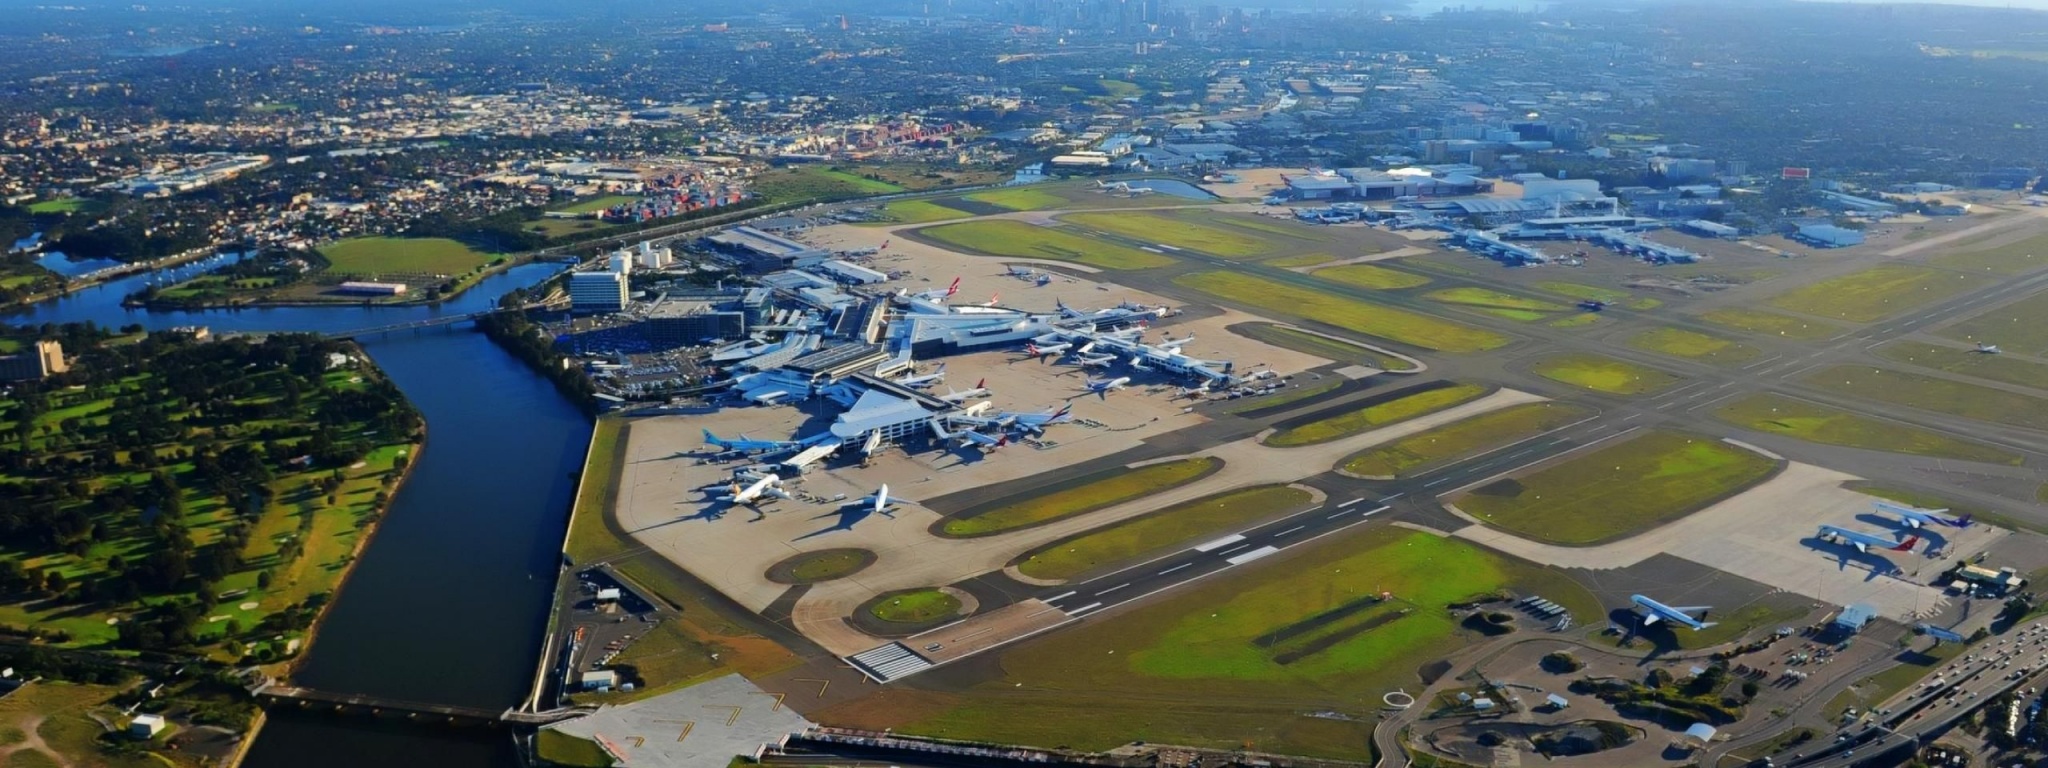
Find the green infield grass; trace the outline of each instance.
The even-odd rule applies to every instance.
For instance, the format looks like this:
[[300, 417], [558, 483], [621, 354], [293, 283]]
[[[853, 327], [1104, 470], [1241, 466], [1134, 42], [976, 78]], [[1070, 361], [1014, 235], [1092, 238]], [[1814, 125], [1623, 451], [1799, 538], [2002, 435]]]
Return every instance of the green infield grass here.
[[952, 595], [935, 588], [926, 588], [902, 592], [886, 596], [872, 605], [868, 610], [874, 617], [886, 622], [912, 624], [923, 624], [958, 614], [962, 606], [961, 601]]
[[1921, 375], [1858, 365], [1838, 365], [1808, 375], [1802, 379], [1807, 384], [1841, 394], [1959, 416], [1987, 422], [2032, 429], [2048, 429], [2048, 400], [1978, 385]]
[[614, 761], [607, 752], [595, 742], [554, 730], [544, 729], [536, 733], [535, 746], [539, 757], [548, 764], [573, 768], [612, 768]]
[[1707, 437], [1664, 431], [1651, 431], [1568, 458], [1522, 477], [1498, 480], [1461, 495], [1455, 502], [1461, 510], [1488, 524], [1536, 541], [1569, 546], [1591, 545], [1635, 535], [1681, 517], [1760, 482], [1776, 469], [1773, 460]]
[[1067, 198], [1053, 193], [1028, 187], [1021, 187], [968, 194], [965, 199], [1014, 211], [1038, 210], [1062, 207], [1071, 204]]
[[2012, 465], [2021, 464], [2022, 456], [1990, 446], [1950, 437], [1936, 432], [1862, 416], [1846, 411], [1764, 392], [1724, 405], [1716, 411], [1716, 418], [1748, 429], [1793, 437], [1812, 442], [1873, 450]]
[[1304, 288], [1262, 277], [1222, 271], [1205, 271], [1174, 277], [1174, 283], [1220, 299], [1284, 315], [1301, 318], [1416, 347], [1445, 352], [1479, 352], [1505, 346], [1511, 340], [1504, 335], [1447, 320], [1354, 299], [1316, 289]]
[[894, 222], [912, 224], [973, 217], [973, 214], [934, 202], [922, 200], [905, 200], [886, 204], [882, 209], [882, 213]]
[[1001, 676], [957, 693], [933, 696], [908, 692], [832, 712], [835, 720], [941, 737], [1008, 743], [1054, 744], [1097, 751], [1139, 740], [1233, 750], [1250, 741], [1264, 752], [1369, 761], [1371, 724], [1324, 721], [1304, 714], [1340, 702], [1375, 702], [1388, 690], [1421, 688], [1420, 667], [1470, 640], [1447, 605], [1503, 591], [1542, 595], [1583, 616], [1600, 616], [1601, 606], [1586, 590], [1557, 572], [1496, 556], [1470, 543], [1397, 528], [1377, 527], [1292, 553], [1285, 563], [1238, 569], [1229, 579], [1203, 580], [1163, 595], [1109, 621], [1087, 622], [1004, 650], [998, 662]]
[[2003, 355], [1984, 354], [1971, 349], [1964, 349], [1908, 340], [1901, 340], [1886, 344], [1875, 351], [1884, 358], [1961, 375], [2037, 389], [2048, 389], [2048, 366]]
[[1104, 231], [1139, 240], [1202, 252], [1212, 255], [1235, 258], [1265, 255], [1273, 251], [1273, 245], [1264, 239], [1236, 231], [1203, 224], [1184, 217], [1166, 213], [1139, 211], [1070, 213], [1059, 218], [1061, 222]]
[[1026, 556], [1016, 565], [1023, 574], [1036, 578], [1062, 580], [1108, 566], [1139, 561], [1201, 539], [1226, 533], [1270, 516], [1303, 508], [1314, 498], [1306, 491], [1284, 486], [1261, 486], [1230, 491], [1178, 504], [1055, 543]]
[[1563, 403], [1544, 402], [1517, 405], [1433, 428], [1373, 448], [1349, 458], [1342, 466], [1345, 471], [1365, 477], [1388, 478], [1408, 476], [1418, 469], [1469, 456], [1535, 436], [1588, 418], [1595, 413], [1591, 408]]
[[1475, 400], [1488, 393], [1488, 387], [1476, 384], [1458, 384], [1451, 386], [1433, 389], [1370, 405], [1341, 414], [1275, 432], [1264, 441], [1266, 445], [1274, 447], [1296, 447], [1323, 443], [1348, 437], [1379, 427], [1443, 410]]
[[1584, 312], [1576, 314], [1569, 315], [1547, 322], [1547, 326], [1557, 328], [1575, 329], [1594, 325], [1601, 322], [1603, 316], [1590, 312]]
[[1758, 334], [1796, 340], [1816, 340], [1830, 337], [1840, 333], [1842, 329], [1838, 326], [1765, 311], [1741, 309], [1723, 309], [1704, 313], [1700, 318], [1714, 324]]
[[1967, 272], [2006, 276], [2025, 274], [2048, 266], [2048, 235], [2041, 235], [2001, 246], [1950, 253], [1929, 259], [1927, 264]]
[[1756, 348], [1732, 340], [1678, 328], [1662, 327], [1645, 331], [1630, 338], [1627, 343], [1637, 348], [1683, 358], [1723, 365], [1736, 365], [1756, 358], [1761, 352]]
[[1406, 371], [1414, 369], [1414, 364], [1406, 360], [1381, 353], [1365, 346], [1283, 326], [1264, 323], [1254, 323], [1233, 327], [1233, 332], [1259, 341], [1306, 354], [1327, 358], [1335, 362], [1355, 363], [1388, 371]]
[[1535, 283], [1535, 287], [1548, 292], [1580, 300], [1591, 300], [1609, 303], [1619, 303], [1630, 298], [1631, 294], [1622, 290], [1558, 281], [1544, 281]]
[[1594, 391], [1622, 395], [1637, 395], [1656, 392], [1667, 388], [1681, 380], [1677, 376], [1621, 360], [1585, 353], [1570, 353], [1542, 359], [1532, 368], [1532, 372], [1549, 379]]
[[2024, 299], [1999, 306], [1972, 316], [1965, 320], [1935, 331], [1938, 335], [1968, 342], [1998, 345], [2005, 351], [2036, 355], [2048, 354], [2048, 293], [2037, 293]]
[[1313, 266], [1336, 260], [1335, 255], [1317, 252], [1284, 257], [1270, 260], [1264, 263], [1270, 266], [1282, 268], [1296, 268]]
[[1876, 321], [1928, 303], [1944, 299], [1985, 284], [1984, 278], [1911, 265], [1887, 264], [1824, 280], [1783, 293], [1770, 300], [1771, 306], [1817, 316], [1856, 322]]
[[1318, 270], [1310, 274], [1318, 278], [1353, 286], [1375, 290], [1394, 290], [1418, 287], [1432, 282], [1428, 277], [1369, 264], [1354, 264]]
[[1467, 307], [1494, 315], [1525, 322], [1546, 319], [1554, 313], [1572, 310], [1570, 306], [1552, 301], [1476, 287], [1457, 287], [1437, 290], [1425, 294], [1425, 298], [1440, 303]]
[[771, 581], [787, 584], [812, 584], [844, 578], [859, 572], [875, 562], [878, 557], [870, 550], [854, 548], [837, 548], [802, 553], [785, 559], [769, 569], [767, 575]]
[[1010, 220], [980, 220], [916, 229], [916, 234], [958, 248], [995, 256], [1038, 258], [1073, 262], [1110, 269], [1129, 270], [1159, 267], [1173, 264], [1174, 260], [1166, 256], [1119, 245], [1067, 231]]
[[637, 197], [622, 195], [606, 195], [555, 207], [551, 210], [570, 213], [596, 213], [618, 205], [634, 203], [641, 199]]
[[1077, 484], [1046, 493], [1013, 500], [969, 517], [948, 518], [940, 527], [940, 534], [951, 537], [966, 537], [990, 535], [1042, 524], [1102, 509], [1196, 481], [1221, 467], [1221, 460], [1202, 457], [1156, 463], [1133, 469], [1119, 469], [1086, 478]]
[[363, 237], [343, 240], [321, 247], [318, 252], [331, 264], [329, 271], [336, 274], [355, 275], [412, 274], [437, 275], [457, 275], [486, 264], [490, 257], [458, 241], [445, 238], [415, 238]]

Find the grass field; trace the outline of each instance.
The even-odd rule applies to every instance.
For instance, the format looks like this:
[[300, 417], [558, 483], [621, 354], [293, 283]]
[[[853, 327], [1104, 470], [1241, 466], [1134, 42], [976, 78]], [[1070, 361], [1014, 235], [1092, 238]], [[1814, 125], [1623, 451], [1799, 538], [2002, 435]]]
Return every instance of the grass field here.
[[958, 614], [962, 607], [961, 601], [953, 595], [934, 588], [927, 588], [893, 594], [871, 606], [868, 613], [885, 622], [912, 624], [923, 624]]
[[2048, 235], [2041, 235], [2002, 246], [1944, 254], [1930, 259], [1927, 264], [1968, 272], [2007, 276], [2023, 274], [2048, 266]]
[[1652, 431], [1569, 458], [1523, 477], [1496, 481], [1460, 496], [1455, 502], [1460, 509], [1491, 525], [1537, 541], [1570, 546], [1583, 546], [1631, 536], [1678, 518], [1761, 481], [1775, 470], [1774, 462], [1760, 455], [1705, 437], [1665, 431]]
[[1683, 358], [1723, 365], [1736, 365], [1756, 358], [1761, 352], [1756, 348], [1731, 340], [1683, 329], [1665, 327], [1648, 330], [1632, 337], [1627, 341], [1633, 347]]
[[97, 739], [104, 729], [90, 715], [95, 714], [117, 721], [121, 714], [108, 703], [119, 691], [117, 687], [56, 682], [38, 682], [26, 686], [0, 700], [0, 734], [18, 734], [24, 742], [31, 727], [47, 749], [27, 747], [15, 751], [6, 762], [7, 768], [90, 766], [94, 768], [160, 768], [191, 764], [191, 760], [173, 761], [174, 752], [161, 755], [142, 753], [123, 755], [103, 749]]
[[1448, 352], [1477, 352], [1505, 346], [1511, 339], [1498, 333], [1408, 311], [1365, 302], [1318, 290], [1298, 287], [1257, 276], [1218, 271], [1205, 271], [1175, 277], [1174, 283], [1221, 299], [1293, 317], [1298, 317], [1429, 350]]
[[1334, 390], [1342, 386], [1345, 380], [1338, 377], [1328, 377], [1321, 381], [1294, 385], [1277, 394], [1243, 399], [1224, 408], [1223, 412], [1236, 414], [1266, 409], [1308, 399]]
[[1395, 528], [1373, 528], [1334, 543], [1302, 548], [1283, 564], [1240, 569], [1229, 579], [1206, 580], [1160, 596], [1111, 621], [1085, 623], [1003, 651], [999, 661], [1003, 676], [957, 694], [902, 690], [824, 713], [831, 722], [956, 738], [1105, 749], [1136, 740], [1232, 749], [1251, 744], [1260, 751], [1359, 760], [1370, 759], [1370, 723], [1334, 721], [1307, 716], [1310, 711], [1374, 706], [1384, 691], [1420, 687], [1417, 668], [1465, 641], [1447, 604], [1505, 588], [1543, 595], [1585, 615], [1597, 615], [1600, 605], [1582, 588], [1554, 572], [1501, 558], [1461, 541]]
[[1571, 329], [1587, 327], [1600, 323], [1603, 317], [1598, 313], [1583, 312], [1576, 314], [1568, 315], [1545, 323], [1549, 327]]
[[1592, 300], [1610, 303], [1619, 303], [1630, 298], [1631, 294], [1626, 291], [1561, 281], [1543, 281], [1535, 284], [1536, 287], [1545, 291], [1579, 300]]
[[996, 256], [1038, 258], [1073, 262], [1110, 269], [1129, 270], [1159, 267], [1173, 264], [1174, 260], [1165, 256], [1119, 245], [1057, 229], [1008, 220], [983, 220], [941, 225], [917, 230], [916, 234], [959, 248]]
[[770, 578], [781, 583], [802, 584], [811, 584], [844, 578], [860, 571], [876, 559], [871, 551], [859, 549], [828, 549], [804, 553], [787, 559], [770, 571]]
[[2009, 392], [1989, 387], [1897, 371], [1854, 365], [1840, 365], [1810, 374], [1802, 379], [1808, 384], [1841, 394], [1975, 419], [1991, 423], [2034, 429], [2048, 429], [2048, 400]]
[[555, 730], [543, 729], [536, 734], [535, 747], [540, 758], [550, 764], [576, 768], [610, 768], [614, 763], [613, 759], [595, 742], [566, 734]]
[[1408, 361], [1380, 353], [1364, 346], [1290, 328], [1271, 324], [1249, 324], [1233, 330], [1241, 335], [1288, 349], [1329, 359], [1335, 362], [1346, 362], [1360, 364], [1388, 371], [1405, 371], [1414, 369], [1414, 365]]
[[895, 222], [899, 223], [914, 224], [953, 219], [970, 218], [972, 214], [934, 202], [922, 200], [904, 200], [890, 203], [882, 207], [882, 213]]
[[1532, 372], [1552, 380], [1595, 391], [1621, 395], [1637, 395], [1656, 392], [1667, 388], [1681, 380], [1677, 376], [1624, 361], [1586, 353], [1572, 353], [1542, 359], [1531, 368]]
[[1991, 309], [1937, 331], [1939, 335], [1968, 342], [1994, 344], [2007, 351], [2036, 355], [2048, 354], [2048, 293], [2037, 293], [2027, 298]]
[[1910, 265], [1887, 264], [1824, 280], [1780, 294], [1769, 301], [1772, 306], [1812, 315], [1856, 322], [1871, 322], [1981, 286], [1985, 283], [1983, 278]]
[[1423, 295], [1427, 299], [1440, 303], [1466, 307], [1505, 318], [1526, 322], [1542, 320], [1551, 317], [1553, 313], [1571, 311], [1573, 307], [1552, 301], [1476, 287], [1459, 287], [1436, 290]]
[[1335, 260], [1335, 256], [1331, 254], [1318, 252], [1278, 258], [1265, 262], [1270, 266], [1285, 268], [1293, 268], [1313, 266]]
[[1474, 400], [1488, 393], [1487, 386], [1475, 384], [1460, 384], [1431, 390], [1371, 405], [1331, 417], [1275, 432], [1264, 441], [1266, 445], [1274, 447], [1294, 447], [1318, 444], [1348, 437], [1382, 426], [1436, 412]]
[[966, 200], [992, 205], [1014, 211], [1039, 210], [1066, 206], [1071, 203], [1060, 195], [1028, 187], [1014, 188], [974, 193], [965, 196]]
[[[1353, 286], [1375, 290], [1394, 290], [1418, 287], [1432, 282], [1428, 277], [1369, 264], [1354, 264], [1318, 270], [1310, 274], [1318, 278]], [[1273, 265], [1280, 266], [1276, 260]]]
[[1126, 211], [1078, 213], [1061, 216], [1061, 222], [1104, 231], [1140, 240], [1193, 250], [1218, 256], [1237, 258], [1264, 255], [1273, 251], [1273, 245], [1266, 240], [1247, 234], [1204, 224], [1186, 217], [1163, 212]]
[[773, 203], [791, 203], [807, 200], [826, 201], [905, 191], [905, 187], [892, 183], [863, 178], [857, 175], [813, 165], [801, 165], [763, 172], [754, 179], [753, 189]]
[[1073, 486], [1038, 495], [1015, 500], [973, 516], [947, 519], [939, 530], [945, 536], [964, 537], [989, 535], [1041, 524], [1102, 509], [1195, 481], [1220, 467], [1220, 460], [1204, 457], [1164, 462], [1131, 469], [1118, 469]]
[[1405, 476], [1418, 469], [1512, 443], [1582, 420], [1594, 414], [1593, 409], [1563, 403], [1546, 402], [1524, 404], [1483, 414], [1421, 432], [1371, 449], [1350, 458], [1342, 465], [1345, 471], [1362, 476], [1388, 478]]
[[50, 214], [83, 212], [97, 208], [98, 204], [89, 198], [73, 197], [65, 197], [38, 201], [27, 205], [27, 210], [33, 214]]
[[321, 247], [319, 251], [331, 264], [329, 272], [348, 275], [411, 274], [450, 275], [463, 273], [485, 264], [489, 257], [458, 241], [444, 238], [413, 238], [363, 237], [344, 240]]
[[2002, 355], [1981, 354], [1971, 350], [1907, 340], [1887, 343], [1875, 351], [1884, 358], [1951, 373], [2037, 389], [2048, 389], [2048, 366]]
[[572, 213], [596, 213], [618, 205], [634, 203], [641, 199], [637, 197], [624, 195], [606, 195], [555, 207], [551, 210]]
[[2023, 457], [1991, 446], [1953, 438], [1936, 432], [1862, 416], [1846, 411], [1764, 392], [1722, 406], [1715, 412], [1716, 418], [1748, 429], [1793, 437], [1812, 442], [1873, 450], [2011, 465], [2019, 465]]
[[1219, 535], [1273, 515], [1304, 507], [1313, 497], [1305, 491], [1283, 486], [1262, 486], [1231, 491], [1183, 503], [1062, 541], [1031, 554], [1016, 565], [1024, 575], [1042, 579], [1069, 579], [1095, 569], [1128, 562], [1136, 562], [1205, 537]]
[[1841, 332], [1842, 328], [1827, 323], [1812, 321], [1770, 312], [1742, 309], [1721, 309], [1700, 315], [1703, 320], [1727, 327], [1763, 335], [1795, 340], [1815, 340], [1831, 337]]

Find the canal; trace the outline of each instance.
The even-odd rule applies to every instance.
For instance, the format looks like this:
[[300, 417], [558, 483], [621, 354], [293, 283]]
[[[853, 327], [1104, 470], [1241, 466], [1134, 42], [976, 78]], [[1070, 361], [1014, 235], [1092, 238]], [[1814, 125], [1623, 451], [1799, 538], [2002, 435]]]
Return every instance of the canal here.
[[[328, 614], [293, 680], [301, 686], [430, 702], [493, 708], [514, 706], [525, 695], [535, 666], [568, 509], [590, 431], [590, 422], [546, 382], [467, 325], [365, 338], [361, 345], [426, 417], [427, 445]], [[123, 308], [119, 301], [145, 279], [134, 276], [0, 316], [0, 320], [16, 325], [92, 321], [109, 328], [138, 323], [152, 329], [201, 324], [219, 331], [340, 331], [474, 312], [513, 288], [536, 284], [562, 266], [538, 263], [512, 269], [435, 308], [302, 307], [161, 313]], [[501, 731], [462, 732], [280, 711], [274, 713], [244, 762], [250, 768], [349, 766], [479, 768], [515, 765], [509, 738]]]

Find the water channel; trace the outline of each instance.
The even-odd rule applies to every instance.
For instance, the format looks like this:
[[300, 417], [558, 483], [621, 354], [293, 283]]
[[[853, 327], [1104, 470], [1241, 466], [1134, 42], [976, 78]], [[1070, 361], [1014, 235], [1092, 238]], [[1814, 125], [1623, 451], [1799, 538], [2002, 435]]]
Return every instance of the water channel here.
[[[321, 689], [477, 707], [509, 707], [525, 696], [536, 661], [568, 509], [591, 424], [545, 381], [465, 324], [361, 339], [364, 349], [426, 416], [428, 444], [332, 607], [292, 682]], [[146, 276], [133, 276], [0, 316], [0, 321], [18, 325], [92, 321], [110, 329], [138, 322], [151, 329], [200, 324], [221, 331], [344, 331], [484, 310], [506, 291], [538, 283], [562, 266], [534, 263], [494, 276], [440, 307], [303, 307], [163, 313], [122, 308], [121, 297], [140, 288]], [[515, 765], [509, 737], [502, 731], [464, 731], [400, 725], [276, 710], [244, 762], [249, 768], [420, 767], [457, 768]]]

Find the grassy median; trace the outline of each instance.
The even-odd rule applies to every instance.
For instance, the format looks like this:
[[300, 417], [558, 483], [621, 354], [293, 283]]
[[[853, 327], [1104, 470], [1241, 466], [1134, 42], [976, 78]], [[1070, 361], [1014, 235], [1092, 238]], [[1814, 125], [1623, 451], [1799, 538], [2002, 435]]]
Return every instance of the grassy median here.
[[1165, 256], [1050, 227], [1039, 226], [1019, 221], [1001, 219], [973, 221], [935, 226], [916, 230], [917, 235], [948, 245], [974, 252], [997, 256], [1045, 259], [1072, 262], [1109, 269], [1126, 270], [1144, 269], [1172, 265], [1174, 260]]
[[1807, 384], [1849, 396], [1959, 416], [1991, 423], [2039, 430], [2048, 429], [2048, 400], [1984, 386], [1921, 375], [1859, 365], [1838, 365], [1811, 374], [1801, 379]]
[[1658, 392], [1678, 382], [1679, 377], [1658, 370], [1611, 358], [1586, 353], [1571, 353], [1552, 357], [1539, 361], [1531, 371], [1548, 379], [1595, 391], [1620, 395], [1637, 395]]
[[961, 601], [953, 595], [935, 588], [924, 588], [886, 595], [872, 604], [868, 610], [872, 616], [886, 622], [905, 624], [925, 624], [958, 615], [962, 607]]
[[[1354, 264], [1318, 270], [1310, 274], [1320, 279], [1372, 290], [1396, 290], [1418, 287], [1432, 283], [1430, 278], [1402, 271], [1369, 264]], [[1275, 266], [1286, 266], [1274, 261]]]
[[1292, 317], [1297, 317], [1424, 349], [1448, 352], [1478, 352], [1505, 346], [1511, 340], [1504, 335], [1447, 320], [1359, 300], [1316, 289], [1299, 287], [1262, 277], [1223, 271], [1204, 271], [1175, 277], [1173, 282], [1221, 300]]
[[1724, 406], [1716, 411], [1716, 418], [1748, 429], [1793, 437], [1812, 442], [1881, 451], [2011, 465], [2021, 464], [2022, 456], [1990, 446], [1953, 438], [1936, 432], [1859, 415], [1843, 410], [1769, 393], [1750, 396]]
[[1262, 486], [1225, 492], [1176, 505], [1047, 546], [1018, 563], [1019, 570], [1027, 576], [1043, 579], [1068, 579], [1097, 568], [1138, 561], [1179, 548], [1198, 539], [1221, 534], [1283, 512], [1304, 507], [1313, 498], [1308, 492], [1285, 486]]
[[1665, 327], [1648, 330], [1630, 338], [1628, 344], [1637, 348], [1682, 358], [1722, 365], [1734, 365], [1749, 361], [1761, 354], [1758, 349], [1732, 340], [1684, 329]]
[[1583, 453], [1525, 476], [1494, 481], [1456, 498], [1458, 508], [1486, 523], [1536, 541], [1571, 546], [1592, 545], [1637, 534], [1693, 512], [1762, 481], [1776, 469], [1775, 461], [1707, 437], [1664, 431], [1651, 431]]
[[1985, 278], [1910, 265], [1886, 264], [1824, 280], [1792, 290], [1771, 299], [1769, 303], [1776, 307], [1818, 316], [1857, 322], [1876, 321], [1934, 301], [1942, 300], [1985, 284]]
[[1278, 325], [1263, 323], [1252, 323], [1232, 327], [1232, 332], [1269, 344], [1334, 361], [1360, 364], [1388, 371], [1407, 371], [1416, 368], [1409, 361], [1382, 353], [1362, 345]]
[[1096, 212], [1071, 214], [1061, 217], [1061, 221], [1128, 237], [1224, 257], [1237, 258], [1265, 255], [1273, 251], [1272, 242], [1248, 234], [1203, 224], [1186, 217], [1168, 213], [1132, 211], [1128, 212]]
[[1355, 455], [1344, 463], [1343, 470], [1364, 477], [1392, 478], [1410, 475], [1416, 469], [1467, 456], [1534, 436], [1584, 419], [1594, 414], [1593, 409], [1562, 403], [1545, 402], [1524, 404], [1490, 412], [1414, 434]]
[[1044, 524], [1109, 507], [1196, 481], [1221, 468], [1221, 459], [1199, 457], [1147, 465], [1134, 469], [1118, 469], [1085, 478], [1074, 484], [1039, 495], [1018, 499], [970, 516], [947, 519], [938, 529], [940, 536], [969, 537], [991, 535]]
[[1387, 401], [1370, 404], [1338, 415], [1279, 430], [1263, 441], [1271, 447], [1296, 447], [1324, 443], [1356, 435], [1378, 427], [1436, 412], [1472, 401], [1488, 393], [1489, 387], [1476, 384], [1459, 384], [1416, 393]]
[[1828, 323], [1807, 320], [1767, 311], [1740, 309], [1724, 309], [1701, 314], [1701, 319], [1719, 325], [1762, 335], [1795, 340], [1816, 340], [1831, 337], [1841, 332], [1842, 328]]
[[1529, 322], [1548, 318], [1554, 313], [1570, 311], [1574, 308], [1561, 303], [1505, 292], [1473, 287], [1457, 287], [1437, 290], [1425, 294], [1425, 298], [1440, 303], [1465, 307], [1478, 311], [1518, 321]]

